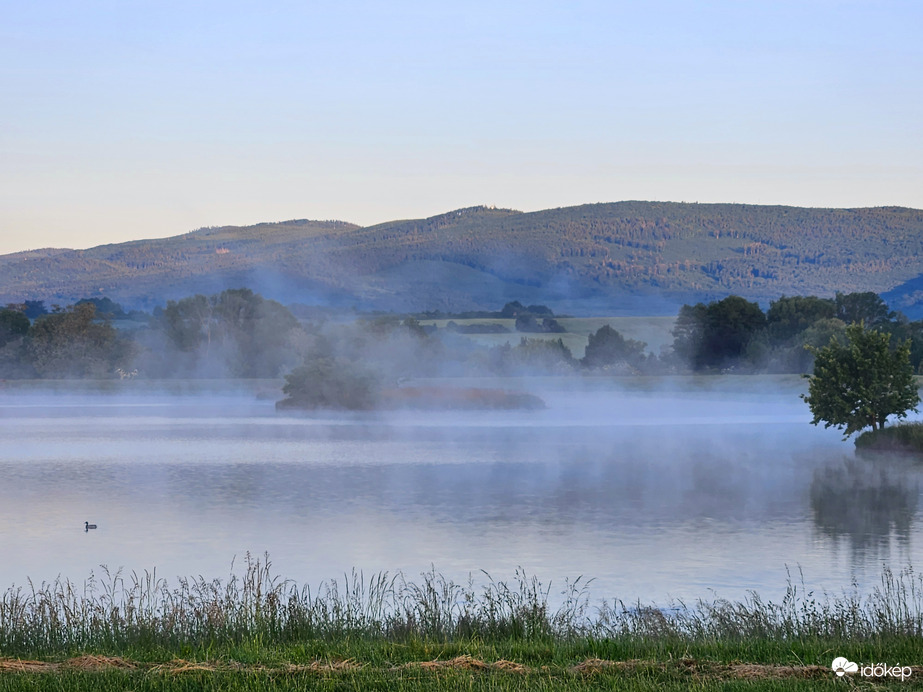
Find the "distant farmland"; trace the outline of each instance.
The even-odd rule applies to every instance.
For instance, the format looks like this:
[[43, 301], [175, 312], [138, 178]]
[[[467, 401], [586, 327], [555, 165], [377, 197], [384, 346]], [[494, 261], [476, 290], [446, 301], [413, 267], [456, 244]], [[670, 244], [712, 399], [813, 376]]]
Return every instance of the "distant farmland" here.
[[461, 335], [482, 346], [499, 346], [507, 343], [514, 347], [523, 338], [534, 338], [550, 340], [561, 339], [570, 350], [575, 358], [582, 358], [588, 341], [588, 336], [607, 324], [627, 338], [645, 342], [647, 351], [659, 355], [661, 348], [673, 343], [672, 331], [675, 320], [674, 316], [610, 316], [608, 317], [587, 317], [557, 318], [558, 323], [568, 331], [564, 333], [538, 333], [516, 332], [514, 319], [459, 319], [421, 320], [421, 325], [434, 325], [443, 330], [451, 320], [460, 326], [480, 324], [498, 324], [508, 329], [508, 333], [470, 334]]

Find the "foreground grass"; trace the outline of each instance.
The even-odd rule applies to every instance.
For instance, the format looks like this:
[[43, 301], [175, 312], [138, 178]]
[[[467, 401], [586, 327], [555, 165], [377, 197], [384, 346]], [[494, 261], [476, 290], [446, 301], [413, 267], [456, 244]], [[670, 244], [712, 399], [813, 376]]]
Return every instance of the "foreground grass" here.
[[[324, 585], [316, 592], [272, 575], [269, 562], [248, 558], [243, 572], [226, 580], [182, 579], [173, 587], [153, 574], [92, 577], [79, 587], [65, 580], [7, 590], [0, 598], [0, 689], [409, 689], [758, 689], [762, 690], [833, 689], [833, 685], [907, 685], [909, 681], [837, 679], [829, 665], [838, 655], [863, 664], [923, 665], [923, 580], [911, 570], [883, 573], [880, 585], [869, 594], [817, 595], [792, 582], [782, 603], [763, 602], [756, 594], [741, 602], [714, 600], [659, 608], [613, 602], [591, 607], [586, 583], [568, 583], [552, 608], [549, 588], [520, 573], [514, 583], [455, 584], [433, 571], [412, 582], [399, 575], [352, 576]], [[914, 683], [923, 679], [923, 668], [913, 668]]]

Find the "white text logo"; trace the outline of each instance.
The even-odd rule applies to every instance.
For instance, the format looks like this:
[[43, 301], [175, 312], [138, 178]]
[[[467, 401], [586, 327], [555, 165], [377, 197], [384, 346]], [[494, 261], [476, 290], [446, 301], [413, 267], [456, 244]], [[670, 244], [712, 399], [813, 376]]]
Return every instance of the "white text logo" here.
[[902, 681], [911, 676], [912, 670], [910, 666], [899, 666], [901, 665], [890, 666], [885, 663], [880, 663], [860, 666], [844, 657], [837, 657], [832, 664], [832, 668], [836, 675], [841, 677], [847, 674], [852, 674], [859, 673], [862, 677], [883, 678], [887, 677], [898, 678]]

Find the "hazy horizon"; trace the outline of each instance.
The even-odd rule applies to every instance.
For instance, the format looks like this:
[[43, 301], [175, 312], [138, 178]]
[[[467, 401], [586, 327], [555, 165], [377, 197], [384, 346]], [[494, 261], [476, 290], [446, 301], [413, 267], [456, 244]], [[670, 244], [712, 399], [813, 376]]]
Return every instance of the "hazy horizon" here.
[[48, 247], [80, 248], [121, 241], [178, 235], [196, 228], [298, 218], [343, 220], [362, 225], [403, 218], [418, 218], [479, 204], [534, 210], [624, 199], [771, 204], [818, 207], [923, 206], [923, 48], [916, 36], [923, 8], [909, 1], [733, 2], [615, 4], [598, 2], [489, 4], [478, 0], [445, 7], [421, 2], [312, 4], [281, 2], [255, 7], [232, 3], [70, 3], [48, 0], [36, 3], [6, 3], [0, 11], [0, 88], [5, 97], [0, 135], [0, 253]]

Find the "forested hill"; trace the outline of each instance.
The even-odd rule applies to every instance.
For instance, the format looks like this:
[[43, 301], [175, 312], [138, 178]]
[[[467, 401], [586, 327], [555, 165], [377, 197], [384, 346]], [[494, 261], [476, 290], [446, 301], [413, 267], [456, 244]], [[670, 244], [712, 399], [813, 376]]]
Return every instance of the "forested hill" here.
[[131, 242], [82, 250], [48, 250], [0, 256], [0, 303], [34, 299], [65, 303], [87, 296], [104, 295], [130, 306], [147, 307], [175, 297], [245, 285], [284, 302], [331, 302], [372, 308], [406, 310], [492, 308], [508, 299], [561, 304], [573, 312], [580, 303], [598, 310], [640, 309], [650, 299], [664, 307], [733, 294], [764, 301], [787, 295], [862, 291], [887, 292], [892, 307], [913, 314], [923, 311], [923, 211], [903, 208], [825, 209], [727, 204], [625, 202], [588, 205], [529, 213], [483, 207], [464, 209], [423, 220], [394, 221], [364, 228], [341, 222], [292, 221], [244, 227], [207, 228], [168, 239]]

